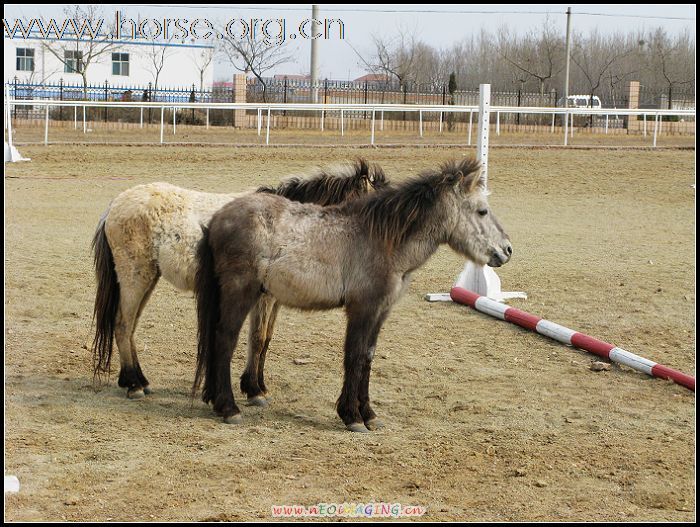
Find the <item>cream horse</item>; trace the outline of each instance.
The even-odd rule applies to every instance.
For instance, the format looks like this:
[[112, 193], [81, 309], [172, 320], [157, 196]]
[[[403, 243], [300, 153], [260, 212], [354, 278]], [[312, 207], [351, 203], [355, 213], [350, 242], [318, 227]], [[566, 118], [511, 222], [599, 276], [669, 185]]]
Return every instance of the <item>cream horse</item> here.
[[[233, 194], [214, 194], [185, 189], [166, 183], [153, 183], [134, 187], [123, 192], [114, 199], [100, 220], [92, 243], [97, 281], [97, 291], [94, 308], [96, 330], [93, 345], [95, 375], [109, 371], [114, 339], [119, 350], [121, 364], [118, 385], [127, 389], [127, 396], [134, 400], [152, 392], [149, 384], [140, 367], [134, 335], [141, 314], [161, 276], [181, 290], [190, 291], [194, 288], [196, 268], [196, 248], [202, 236], [202, 229], [217, 210], [235, 198], [256, 193], [252, 191]], [[356, 198], [387, 184], [382, 170], [361, 159], [353, 163], [314, 173], [306, 177], [292, 177], [285, 180], [277, 187], [261, 187], [257, 192], [276, 194], [295, 201], [316, 203], [323, 206], [332, 205]], [[241, 379], [241, 388], [248, 393], [250, 404], [265, 405], [264, 361], [277, 313], [277, 302], [270, 296], [264, 294], [251, 317], [251, 332], [247, 367]], [[253, 385], [257, 388], [253, 391], [245, 389]]]

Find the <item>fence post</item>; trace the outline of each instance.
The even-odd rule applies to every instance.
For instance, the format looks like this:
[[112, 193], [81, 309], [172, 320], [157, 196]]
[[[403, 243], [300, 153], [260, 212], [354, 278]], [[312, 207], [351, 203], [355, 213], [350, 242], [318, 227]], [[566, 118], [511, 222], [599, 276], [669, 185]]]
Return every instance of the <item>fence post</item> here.
[[164, 140], [164, 106], [161, 106], [161, 110], [160, 129], [160, 143], [163, 144]]
[[[564, 146], [568, 146], [568, 134], [569, 116], [568, 111], [565, 110], [563, 117], [564, 123]], [[568, 101], [565, 101], [566, 106], [568, 109]]]
[[258, 107], [257, 116], [257, 135], [260, 136], [261, 134], [262, 114], [262, 109]]
[[341, 136], [344, 136], [344, 111], [341, 107], [340, 114], [340, 118], [341, 132]]
[[657, 139], [659, 124], [658, 126], [659, 120], [659, 115], [657, 112], [655, 115], [655, 121], [653, 139], [653, 147], [657, 147]]
[[421, 110], [419, 110], [419, 134], [422, 139], [423, 135], [423, 121], [422, 117], [423, 115], [423, 111]]
[[328, 79], [326, 78], [324, 82], [324, 104], [327, 104], [328, 90]]
[[74, 129], [78, 130], [77, 129], [77, 106], [74, 106]]
[[468, 138], [468, 146], [471, 146], [472, 142], [472, 130], [473, 112], [471, 109], [469, 112]]
[[375, 110], [373, 107], [372, 112], [371, 131], [371, 145], [374, 145], [375, 139]]
[[46, 107], [45, 116], [45, 126], [44, 145], [48, 145], [48, 135], [49, 115], [49, 106], [47, 103]]
[[[63, 102], [63, 88], [64, 82], [63, 78], [60, 79], [59, 88], [59, 100]], [[62, 119], [63, 105], [59, 106], [59, 120], [62, 121]]]
[[497, 112], [496, 117], [496, 132], [497, 136], [500, 136], [500, 112]]
[[[13, 99], [16, 100], [17, 98], [17, 90], [18, 78], [19, 77], [15, 76], [14, 81], [14, 88]], [[13, 105], [11, 114], [12, 118], [16, 119], [17, 106]]]
[[[108, 98], [108, 82], [109, 81], [105, 80], [105, 92], [104, 101], [107, 102]], [[104, 121], [106, 124], [107, 120], [107, 113], [108, 109], [109, 108], [105, 107], [104, 112]]]
[[140, 127], [142, 130], [143, 126], [143, 106], [141, 106], [140, 109]]
[[176, 107], [174, 107], [172, 108], [173, 114], [173, 135], [175, 135], [176, 131]]
[[85, 105], [82, 106], [83, 112], [83, 133], [85, 134], [87, 133], [86, 120], [86, 109]]
[[207, 106], [206, 111], [206, 129], [208, 130], [210, 125], [209, 116], [210, 107], [209, 109]]
[[269, 145], [270, 127], [270, 120], [271, 114], [270, 107], [268, 107], [267, 116], [267, 121], [266, 140], [266, 145]]
[[[367, 80], [365, 80], [364, 85], [364, 105], [367, 105], [368, 99], [368, 84]], [[363, 118], [366, 119], [367, 117], [367, 113], [365, 112], [363, 112]]]

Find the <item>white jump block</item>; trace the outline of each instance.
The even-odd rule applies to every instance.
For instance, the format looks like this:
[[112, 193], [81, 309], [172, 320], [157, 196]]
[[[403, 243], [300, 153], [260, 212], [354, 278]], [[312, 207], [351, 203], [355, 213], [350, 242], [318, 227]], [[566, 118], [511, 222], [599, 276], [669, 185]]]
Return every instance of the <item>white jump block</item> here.
[[4, 162], [12, 162], [27, 161], [31, 160], [22, 156], [14, 145], [11, 145], [5, 142], [5, 153]]
[[7, 474], [4, 478], [4, 493], [15, 493], [19, 492], [20, 486], [19, 479], [13, 475], [7, 476]]
[[[499, 302], [503, 302], [508, 299], [517, 298], [527, 299], [527, 294], [524, 292], [503, 292], [501, 289], [501, 280], [493, 269], [487, 266], [479, 266], [468, 260], [463, 270], [459, 275], [454, 285], [456, 287], [460, 287]], [[424, 295], [424, 299], [431, 302], [447, 301], [451, 301], [450, 293], [433, 293]]]

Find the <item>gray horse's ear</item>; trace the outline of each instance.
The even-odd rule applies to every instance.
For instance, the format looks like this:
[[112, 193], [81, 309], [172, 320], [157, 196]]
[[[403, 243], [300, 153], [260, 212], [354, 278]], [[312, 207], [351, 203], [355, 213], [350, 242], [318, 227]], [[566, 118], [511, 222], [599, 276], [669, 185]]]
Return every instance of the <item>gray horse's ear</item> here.
[[479, 187], [485, 188], [485, 186], [483, 177], [483, 173], [480, 168], [479, 171], [473, 175], [468, 188], [469, 192], [473, 192]]

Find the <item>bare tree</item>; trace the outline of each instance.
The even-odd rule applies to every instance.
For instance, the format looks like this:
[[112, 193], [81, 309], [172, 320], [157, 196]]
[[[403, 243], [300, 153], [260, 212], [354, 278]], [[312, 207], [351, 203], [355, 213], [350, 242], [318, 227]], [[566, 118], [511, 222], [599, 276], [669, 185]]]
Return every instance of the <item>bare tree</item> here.
[[677, 87], [693, 84], [695, 76], [695, 69], [688, 67], [695, 50], [688, 33], [681, 34], [674, 42], [663, 29], [659, 28], [651, 38], [652, 66], [658, 73], [660, 77], [664, 82], [666, 90], [667, 108], [672, 110], [674, 91]]
[[76, 35], [72, 42], [68, 42], [61, 40], [42, 42], [42, 47], [56, 57], [64, 66], [64, 71], [68, 73], [80, 73], [83, 83], [84, 98], [87, 98], [87, 90], [88, 84], [87, 75], [89, 67], [102, 56], [118, 49], [118, 45], [108, 40], [109, 31], [101, 27], [101, 23], [106, 19], [97, 5], [75, 5], [65, 7], [64, 12], [72, 21], [76, 30], [82, 29], [82, 35]]
[[571, 58], [583, 76], [589, 97], [589, 105], [593, 106], [593, 98], [603, 84], [605, 77], [614, 65], [624, 57], [633, 51], [623, 39], [624, 45], [619, 45], [621, 39], [611, 36], [603, 37], [596, 31], [592, 31], [586, 40], [580, 35], [575, 35], [573, 39], [574, 43]]
[[251, 73], [256, 77], [263, 87], [263, 102], [267, 102], [267, 84], [263, 76], [267, 72], [280, 65], [286, 63], [293, 62], [293, 54], [287, 49], [286, 45], [254, 38], [251, 31], [243, 38], [232, 36], [225, 30], [220, 30], [222, 37], [219, 41], [219, 49], [236, 70], [246, 73]]
[[[499, 54], [514, 68], [524, 74], [537, 80], [539, 84], [539, 94], [543, 97], [548, 82], [561, 72], [564, 68], [562, 39], [553, 28], [550, 20], [546, 19], [539, 33], [531, 31], [521, 39], [504, 29], [499, 32], [498, 39]], [[518, 77], [521, 83], [524, 84], [522, 77]]]
[[213, 47], [206, 47], [201, 50], [193, 59], [196, 67], [199, 73], [200, 83], [199, 89], [201, 94], [204, 92], [204, 77], [205, 73], [212, 63], [215, 55], [215, 51]]
[[167, 45], [174, 39], [172, 37], [167, 39], [165, 43], [158, 43], [154, 40], [152, 40], [146, 51], [147, 61], [147, 68], [151, 75], [153, 80], [151, 99], [154, 100], [159, 88], [160, 75], [165, 65], [167, 58], [173, 54], [173, 51], [171, 47]]

